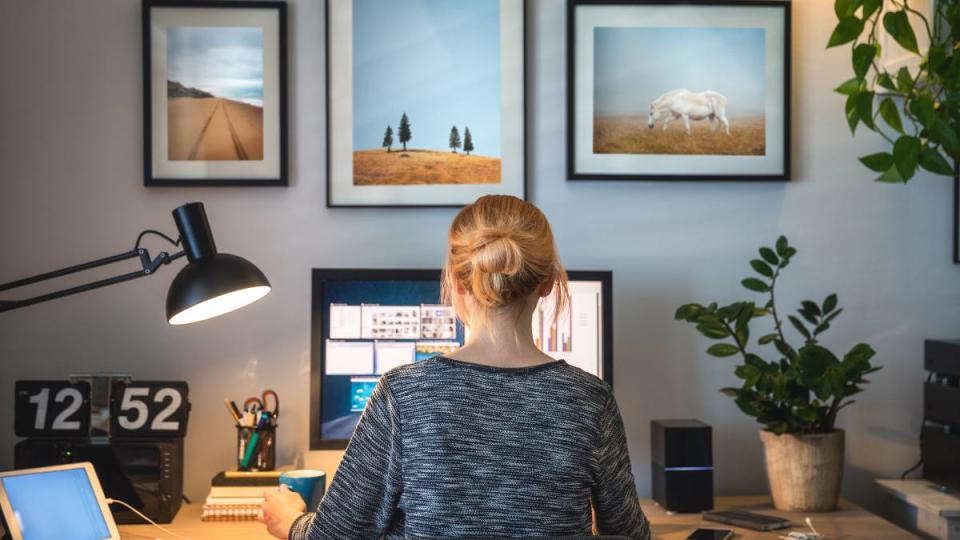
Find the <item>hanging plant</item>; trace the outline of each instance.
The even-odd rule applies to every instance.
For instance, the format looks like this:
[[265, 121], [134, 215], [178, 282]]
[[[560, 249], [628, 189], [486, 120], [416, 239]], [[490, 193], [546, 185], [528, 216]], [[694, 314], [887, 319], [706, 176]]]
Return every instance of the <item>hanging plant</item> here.
[[[937, 0], [929, 17], [913, 7], [910, 0], [835, 0], [834, 9], [839, 20], [828, 42], [827, 48], [851, 44], [853, 76], [835, 89], [846, 97], [846, 119], [853, 134], [860, 124], [883, 137], [889, 145], [889, 150], [858, 158], [865, 166], [879, 173], [878, 182], [905, 183], [921, 168], [940, 175], [954, 175], [954, 165], [960, 157], [960, 55], [957, 49], [960, 36], [960, 2], [953, 0]], [[880, 61], [882, 32], [886, 32], [905, 50], [917, 57], [917, 68], [913, 71], [904, 66], [891, 73]], [[917, 35], [928, 38], [929, 48], [921, 51]]]

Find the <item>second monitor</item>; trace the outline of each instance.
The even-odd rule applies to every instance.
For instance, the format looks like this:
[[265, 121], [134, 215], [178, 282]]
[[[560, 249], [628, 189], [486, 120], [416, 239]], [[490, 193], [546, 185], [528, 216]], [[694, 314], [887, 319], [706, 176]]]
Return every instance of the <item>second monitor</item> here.
[[[440, 303], [440, 270], [375, 270], [313, 269], [311, 391], [311, 449], [341, 447], [350, 438], [369, 397], [382, 374], [396, 367], [456, 351], [465, 342], [465, 330], [457, 321], [452, 307]], [[533, 336], [537, 347], [554, 358], [561, 359], [612, 384], [612, 337], [611, 272], [568, 271], [570, 302], [554, 321], [552, 300], [541, 301], [533, 315]]]

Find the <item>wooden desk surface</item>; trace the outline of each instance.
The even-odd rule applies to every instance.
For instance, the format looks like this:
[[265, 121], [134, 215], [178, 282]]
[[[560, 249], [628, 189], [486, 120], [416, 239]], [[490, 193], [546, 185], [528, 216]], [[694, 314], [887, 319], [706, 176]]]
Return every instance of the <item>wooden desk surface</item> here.
[[[913, 539], [917, 537], [887, 521], [864, 510], [854, 504], [843, 501], [839, 510], [831, 513], [810, 515], [814, 525], [828, 540], [882, 539], [887, 540]], [[201, 522], [200, 517], [201, 505], [184, 505], [172, 524], [164, 526], [175, 532], [195, 540], [217, 539], [248, 540], [265, 540], [273, 538], [267, 534], [263, 525], [257, 522]], [[684, 540], [695, 527], [728, 528], [724, 525], [703, 521], [698, 514], [668, 515], [651, 500], [642, 498], [641, 503], [644, 511], [653, 525], [653, 538], [665, 540]], [[762, 496], [745, 497], [717, 497], [716, 502], [717, 509], [739, 507], [789, 518], [798, 530], [805, 529], [803, 514], [786, 513], [772, 510], [768, 497]], [[158, 538], [168, 538], [165, 534], [149, 525], [121, 525], [119, 529], [124, 540], [152, 540]], [[759, 532], [734, 527], [737, 540], [767, 540], [776, 539], [788, 530], [776, 532]]]

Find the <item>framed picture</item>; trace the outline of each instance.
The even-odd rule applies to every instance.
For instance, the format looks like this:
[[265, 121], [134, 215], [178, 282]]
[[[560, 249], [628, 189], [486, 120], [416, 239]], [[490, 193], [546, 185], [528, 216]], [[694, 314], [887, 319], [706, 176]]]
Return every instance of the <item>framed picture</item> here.
[[462, 206], [485, 194], [526, 195], [525, 158], [524, 0], [327, 0], [327, 207]]
[[211, 1], [143, 0], [144, 156], [144, 183], [148, 186], [287, 186], [286, 3], [279, 1]]
[[790, 2], [778, 0], [568, 0], [568, 178], [577, 180], [790, 180]]

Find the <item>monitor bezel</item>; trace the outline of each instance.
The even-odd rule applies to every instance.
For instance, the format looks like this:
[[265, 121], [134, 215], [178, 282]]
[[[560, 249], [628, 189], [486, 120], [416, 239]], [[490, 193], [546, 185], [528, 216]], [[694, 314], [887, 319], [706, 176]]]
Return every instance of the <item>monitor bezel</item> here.
[[[309, 415], [310, 431], [310, 450], [344, 450], [350, 439], [324, 439], [321, 435], [322, 413], [322, 376], [325, 366], [325, 356], [322, 333], [324, 312], [323, 300], [325, 283], [329, 281], [357, 280], [366, 281], [428, 281], [437, 282], [441, 281], [442, 271], [435, 269], [375, 269], [313, 268], [311, 279], [311, 359], [310, 382], [310, 411]], [[613, 386], [613, 338], [612, 271], [604, 270], [567, 270], [568, 278], [572, 281], [599, 281], [602, 285], [602, 358], [603, 380]]]
[[[35, 468], [13, 470], [0, 473], [0, 480], [4, 478], [71, 470], [84, 470], [99, 507], [110, 536], [103, 540], [120, 540], [121, 537], [112, 513], [107, 502], [97, 475], [92, 463], [88, 462], [81, 462], [68, 464]], [[0, 509], [7, 527], [7, 532], [13, 540], [23, 540], [23, 534], [14, 516], [14, 512], [7, 493], [2, 481], [0, 481]]]

